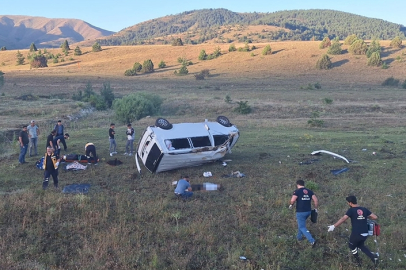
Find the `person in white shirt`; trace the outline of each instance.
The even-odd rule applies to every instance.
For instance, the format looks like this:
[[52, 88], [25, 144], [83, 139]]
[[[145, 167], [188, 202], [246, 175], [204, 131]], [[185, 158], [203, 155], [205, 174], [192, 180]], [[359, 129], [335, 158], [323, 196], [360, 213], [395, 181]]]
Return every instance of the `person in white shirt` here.
[[40, 135], [40, 131], [38, 126], [36, 125], [34, 120], [33, 119], [28, 127], [27, 127], [29, 139], [30, 139], [29, 144], [29, 155], [30, 157], [34, 155], [34, 152], [36, 157], [38, 154], [37, 148], [38, 140], [38, 135]]
[[127, 126], [127, 130], [126, 132], [127, 138], [126, 149], [126, 153], [125, 151], [124, 155], [129, 155], [130, 157], [133, 153], [134, 149], [133, 150], [133, 145], [135, 137], [135, 133], [134, 128], [133, 129], [130, 122]]

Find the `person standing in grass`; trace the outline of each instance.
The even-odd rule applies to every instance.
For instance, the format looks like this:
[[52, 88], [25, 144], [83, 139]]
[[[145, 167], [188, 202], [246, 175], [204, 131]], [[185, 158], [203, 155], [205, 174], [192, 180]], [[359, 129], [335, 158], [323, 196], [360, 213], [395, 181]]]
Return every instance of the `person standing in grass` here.
[[115, 133], [114, 128], [115, 128], [115, 124], [113, 123], [110, 124], [109, 135], [109, 141], [110, 145], [109, 148], [110, 156], [113, 156], [113, 154], [117, 154], [116, 149]]
[[134, 128], [133, 129], [130, 122], [127, 126], [127, 132], [126, 130], [127, 139], [126, 148], [126, 152], [123, 154], [126, 155], [128, 154], [130, 157], [133, 153], [133, 145], [135, 137], [135, 133]]
[[56, 130], [52, 130], [50, 134], [48, 135], [46, 143], [46, 148], [50, 146], [54, 149], [56, 149], [56, 147], [53, 142], [54, 138], [54, 137], [56, 134]]
[[21, 131], [20, 130], [19, 139], [20, 151], [19, 160], [19, 164], [23, 164], [28, 162], [25, 161], [25, 156], [27, 152], [29, 141], [29, 139], [27, 131], [27, 125], [24, 125]]
[[293, 209], [293, 205], [296, 201], [296, 217], [298, 226], [297, 241], [302, 241], [304, 235], [314, 248], [316, 241], [312, 236], [309, 231], [306, 227], [306, 222], [307, 218], [311, 215], [311, 201], [313, 201], [316, 211], [318, 207], [318, 200], [316, 196], [312, 190], [305, 188], [305, 184], [303, 180], [297, 180], [296, 184], [297, 188], [293, 193], [292, 197], [291, 197], [289, 209]]
[[[63, 125], [61, 120], [58, 120], [57, 124], [55, 125], [54, 129], [56, 132], [56, 136], [62, 136], [62, 138], [63, 138], [64, 134], [64, 125]], [[61, 141], [64, 147], [64, 150], [67, 151], [67, 147], [66, 143], [64, 139], [62, 139], [61, 140]]]
[[52, 146], [47, 146], [47, 151], [44, 156], [43, 166], [44, 172], [44, 179], [43, 184], [42, 186], [44, 190], [47, 189], [49, 182], [50, 177], [52, 176], [55, 188], [58, 188], [58, 168], [60, 161], [60, 160], [59, 156], [54, 153], [54, 150]]
[[352, 231], [349, 240], [349, 247], [352, 253], [357, 264], [361, 267], [361, 262], [358, 253], [358, 249], [365, 253], [371, 260], [375, 266], [378, 264], [378, 254], [372, 253], [364, 244], [368, 236], [368, 227], [367, 218], [374, 220], [378, 219], [376, 215], [366, 208], [362, 207], [357, 204], [357, 198], [352, 195], [345, 198], [349, 207], [346, 214], [333, 225], [328, 226], [328, 232], [332, 232], [337, 227], [343, 223], [349, 218], [351, 219]]
[[[34, 155], [35, 152], [35, 156], [39, 155], [38, 154], [37, 147], [38, 139], [38, 135], [40, 135], [40, 131], [38, 126], [36, 125], [34, 120], [32, 120], [30, 124], [27, 128], [30, 142], [29, 145], [29, 155], [30, 157]], [[34, 153], [33, 152], [34, 149]]]

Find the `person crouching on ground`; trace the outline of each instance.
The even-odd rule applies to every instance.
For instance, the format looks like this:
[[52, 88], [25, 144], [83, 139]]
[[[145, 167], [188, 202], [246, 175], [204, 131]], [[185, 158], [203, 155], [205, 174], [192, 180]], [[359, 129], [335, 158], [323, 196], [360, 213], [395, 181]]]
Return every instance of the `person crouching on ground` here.
[[174, 192], [177, 197], [181, 196], [184, 200], [191, 197], [193, 195], [192, 188], [190, 184], [190, 181], [188, 176], [184, 176], [182, 180], [181, 178], [177, 183], [177, 185]]
[[96, 148], [94, 144], [88, 142], [85, 146], [85, 150], [86, 154], [85, 154], [87, 158], [89, 164], [91, 164], [93, 160], [95, 165], [99, 164], [98, 163], [98, 160], [96, 152]]
[[70, 137], [68, 133], [63, 134], [65, 135], [61, 135], [55, 136], [55, 138], [53, 140], [53, 144], [55, 151], [55, 152], [59, 157], [60, 153], [60, 148], [61, 150], [60, 144], [66, 145], [65, 139], [66, 140], [68, 140]]
[[49, 146], [48, 145], [47, 150], [47, 151], [44, 156], [43, 166], [44, 172], [44, 176], [43, 187], [44, 191], [48, 186], [50, 176], [52, 176], [55, 188], [58, 188], [58, 168], [60, 160], [59, 156], [55, 155], [53, 147]]

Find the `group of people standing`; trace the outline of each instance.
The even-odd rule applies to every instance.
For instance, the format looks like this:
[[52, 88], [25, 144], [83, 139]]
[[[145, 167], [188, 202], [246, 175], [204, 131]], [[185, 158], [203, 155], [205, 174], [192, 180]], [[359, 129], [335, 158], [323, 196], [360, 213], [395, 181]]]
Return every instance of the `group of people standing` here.
[[[348, 245], [353, 255], [355, 262], [358, 266], [361, 266], [361, 261], [357, 251], [359, 249], [368, 256], [375, 266], [378, 264], [378, 253], [372, 253], [364, 244], [368, 236], [368, 219], [376, 220], [378, 217], [368, 209], [357, 204], [357, 198], [352, 195], [345, 198], [349, 207], [349, 208], [344, 216], [338, 220], [335, 224], [328, 226], [328, 232], [332, 232], [337, 227], [343, 223], [349, 218], [351, 219], [352, 229]], [[311, 202], [313, 201], [316, 213], [319, 203], [318, 199], [312, 190], [305, 188], [305, 184], [303, 180], [298, 180], [296, 183], [297, 189], [294, 191], [290, 201], [289, 209], [292, 209], [294, 204], [296, 203], [296, 217], [298, 226], [297, 241], [302, 241], [304, 236], [314, 248], [317, 242], [306, 227], [306, 220], [311, 214]]]
[[[128, 125], [127, 123], [127, 128], [126, 132], [127, 140], [125, 150], [126, 148], [124, 155], [127, 155], [132, 156], [134, 153], [134, 147], [135, 131], [130, 122]], [[110, 128], [108, 132], [109, 136], [109, 141], [110, 145], [109, 148], [110, 156], [112, 156], [118, 152], [116, 150], [117, 146], [115, 138], [115, 124], [111, 122], [110, 127]]]

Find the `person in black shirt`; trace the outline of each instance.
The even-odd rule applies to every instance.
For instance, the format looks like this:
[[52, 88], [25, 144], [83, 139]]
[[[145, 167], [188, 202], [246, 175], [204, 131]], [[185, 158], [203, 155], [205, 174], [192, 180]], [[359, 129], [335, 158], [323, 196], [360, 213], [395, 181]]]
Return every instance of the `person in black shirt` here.
[[[55, 152], [59, 157], [60, 153], [60, 146], [61, 142], [65, 147], [66, 145], [65, 138], [67, 141], [70, 137], [68, 133], [63, 134], [65, 135], [56, 135], [53, 140], [53, 144], [55, 151]], [[63, 149], [66, 151], [67, 148]]]
[[87, 160], [88, 160], [88, 164], [91, 164], [92, 162], [93, 161], [95, 165], [97, 165], [99, 160], [96, 153], [96, 148], [94, 144], [89, 142], [85, 145], [85, 149]]
[[115, 133], [114, 128], [115, 128], [115, 124], [113, 123], [111, 123], [109, 131], [109, 139], [110, 145], [109, 150], [110, 152], [110, 156], [113, 156], [113, 154], [117, 154], [116, 149]]
[[58, 168], [60, 160], [59, 156], [58, 156], [54, 154], [54, 150], [52, 146], [47, 146], [47, 151], [44, 156], [43, 166], [44, 172], [44, 176], [43, 187], [44, 191], [48, 186], [50, 176], [52, 176], [55, 188], [58, 188]]
[[376, 215], [366, 208], [362, 207], [357, 204], [357, 199], [354, 195], [346, 197], [346, 200], [350, 208], [348, 210], [344, 216], [339, 220], [335, 224], [328, 226], [328, 232], [334, 231], [335, 228], [344, 222], [349, 218], [351, 219], [352, 230], [349, 241], [349, 247], [358, 265], [360, 265], [360, 259], [358, 253], [358, 248], [368, 256], [374, 264], [376, 266], [378, 263], [378, 255], [370, 251], [364, 244], [364, 243], [368, 236], [368, 229], [367, 218], [374, 220], [378, 219]]
[[54, 136], [62, 136], [62, 137], [61, 141], [64, 147], [65, 152], [67, 150], [67, 146], [65, 140], [63, 139], [64, 133], [65, 135], [64, 129], [64, 125], [63, 125], [61, 120], [58, 120], [57, 124], [55, 125], [54, 130], [56, 131], [56, 135]]
[[50, 145], [53, 149], [55, 149], [55, 145], [53, 143], [54, 136], [56, 135], [56, 130], [52, 130], [50, 134], [48, 135], [46, 143], [46, 147], [47, 149]]
[[29, 139], [27, 131], [27, 125], [24, 125], [21, 131], [20, 132], [19, 137], [20, 151], [19, 160], [19, 164], [23, 164], [28, 162], [25, 161], [25, 156], [27, 152], [29, 141]]
[[318, 200], [315, 194], [309, 189], [305, 188], [305, 184], [303, 180], [297, 180], [296, 184], [298, 189], [294, 191], [290, 201], [289, 209], [292, 209], [294, 203], [296, 202], [296, 215], [298, 227], [297, 241], [301, 241], [304, 235], [314, 248], [316, 241], [312, 236], [309, 231], [306, 227], [306, 222], [307, 218], [311, 215], [311, 201], [313, 201], [316, 211], [318, 207]]

